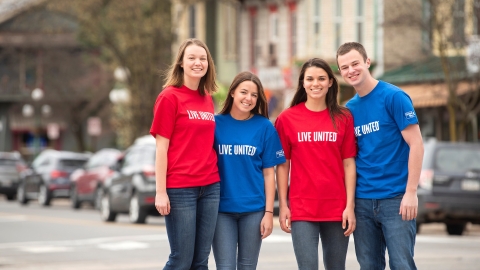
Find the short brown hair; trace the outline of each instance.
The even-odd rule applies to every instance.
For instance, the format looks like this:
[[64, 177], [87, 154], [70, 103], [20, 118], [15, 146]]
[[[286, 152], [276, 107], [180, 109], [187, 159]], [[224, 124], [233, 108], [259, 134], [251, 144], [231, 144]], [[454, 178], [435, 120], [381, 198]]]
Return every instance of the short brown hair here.
[[338, 66], [338, 57], [346, 54], [352, 50], [355, 50], [359, 52], [364, 60], [365, 61], [366, 61], [368, 57], [365, 49], [363, 45], [357, 42], [348, 42], [343, 44], [338, 48], [336, 56], [337, 64]]
[[198, 39], [192, 38], [184, 41], [180, 46], [178, 50], [177, 55], [172, 64], [166, 72], [165, 85], [164, 83], [163, 87], [171, 86], [180, 87], [184, 84], [184, 72], [182, 67], [183, 59], [186, 48], [191, 45], [195, 45], [204, 48], [207, 54], [207, 58], [208, 66], [206, 74], [201, 78], [198, 89], [199, 93], [203, 96], [207, 93], [212, 94], [210, 93], [216, 92], [218, 87], [216, 83], [216, 74], [214, 62], [207, 46], [201, 41]]
[[228, 94], [226, 99], [224, 103], [223, 109], [221, 110], [220, 114], [229, 114], [233, 105], [233, 99], [232, 95], [239, 85], [240, 84], [245, 81], [250, 81], [254, 83], [257, 87], [258, 91], [258, 97], [256, 105], [251, 111], [252, 113], [262, 115], [268, 119], [268, 105], [265, 93], [263, 87], [259, 78], [253, 73], [248, 71], [245, 71], [238, 74], [233, 80], [229, 88]]

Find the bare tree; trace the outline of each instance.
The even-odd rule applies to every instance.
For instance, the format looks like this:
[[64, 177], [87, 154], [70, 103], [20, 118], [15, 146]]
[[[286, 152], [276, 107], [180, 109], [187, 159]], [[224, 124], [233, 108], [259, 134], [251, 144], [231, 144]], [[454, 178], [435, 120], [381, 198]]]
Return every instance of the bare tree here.
[[[430, 25], [432, 33], [432, 43], [433, 49], [437, 51], [439, 56], [446, 86], [448, 90], [448, 100], [446, 105], [449, 116], [449, 132], [451, 141], [466, 140], [466, 126], [470, 122], [472, 117], [476, 116], [480, 110], [478, 74], [469, 74], [464, 61], [465, 51], [467, 44], [467, 39], [465, 31], [466, 23], [476, 21], [476, 17], [475, 10], [466, 8], [465, 5], [468, 1], [442, 0], [429, 0], [428, 2], [431, 8], [431, 18]], [[461, 85], [468, 84], [469, 91], [462, 93], [459, 92]]]
[[152, 109], [156, 97], [161, 90], [162, 79], [158, 71], [165, 68], [171, 61], [171, 15], [170, 1], [146, 0], [73, 0], [69, 1], [53, 0], [49, 2], [49, 8], [58, 12], [62, 12], [71, 16], [79, 23], [79, 40], [88, 47], [100, 48], [101, 52], [100, 58], [113, 69], [119, 66], [128, 69], [129, 75], [126, 83], [130, 93], [130, 100], [120, 109], [129, 111], [122, 114], [117, 114], [113, 122], [118, 132], [123, 147], [127, 146], [138, 136], [147, 134], [152, 120]]
[[[397, 53], [393, 52], [385, 56], [397, 64], [410, 63], [423, 60], [422, 58], [406, 49], [413, 46], [407, 46], [405, 42], [414, 43], [414, 48], [422, 47], [424, 59], [429, 56], [437, 56], [440, 61], [443, 80], [448, 93], [446, 107], [448, 115], [449, 137], [451, 141], [466, 140], [467, 136], [467, 128], [470, 124], [476, 130], [476, 117], [480, 110], [479, 74], [468, 72], [465, 62], [465, 52], [468, 45], [468, 38], [472, 33], [471, 29], [479, 29], [474, 23], [479, 23], [480, 0], [429, 0], [425, 1], [415, 0], [400, 0], [396, 1], [385, 1], [388, 10], [395, 10], [396, 12], [385, 16], [384, 26], [385, 32], [385, 43], [398, 48]], [[414, 31], [413, 35], [405, 32]], [[473, 7], [467, 6], [473, 3]], [[433, 84], [439, 81], [432, 81]]]

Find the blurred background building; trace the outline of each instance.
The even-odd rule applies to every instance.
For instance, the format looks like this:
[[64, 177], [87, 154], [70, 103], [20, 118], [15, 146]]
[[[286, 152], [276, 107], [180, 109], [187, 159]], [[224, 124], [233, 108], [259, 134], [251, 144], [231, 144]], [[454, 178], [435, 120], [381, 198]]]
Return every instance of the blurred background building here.
[[[49, 148], [83, 151], [92, 151], [107, 146], [125, 148], [137, 137], [148, 132], [154, 99], [162, 89], [161, 71], [167, 68], [180, 43], [187, 38], [196, 37], [206, 42], [215, 61], [220, 89], [215, 97], [217, 109], [221, 106], [233, 77], [239, 72], [249, 69], [262, 79], [269, 100], [271, 120], [287, 107], [298, 83], [298, 70], [306, 59], [317, 57], [327, 60], [337, 73], [336, 50], [343, 42], [356, 41], [363, 43], [373, 63], [371, 70], [375, 77], [399, 86], [410, 95], [416, 108], [423, 135], [443, 140], [478, 141], [479, 133], [480, 92], [479, 88], [480, 54], [479, 24], [480, 0], [240, 0], [174, 0], [166, 1], [144, 0], [83, 0], [64, 1], [54, 0], [0, 0], [0, 150], [18, 150], [24, 155], [34, 155], [38, 149]], [[354, 89], [345, 84], [337, 72], [341, 85], [340, 102], [344, 103], [355, 94]], [[124, 76], [113, 76], [114, 70], [123, 70]], [[31, 95], [38, 88], [43, 95]]]

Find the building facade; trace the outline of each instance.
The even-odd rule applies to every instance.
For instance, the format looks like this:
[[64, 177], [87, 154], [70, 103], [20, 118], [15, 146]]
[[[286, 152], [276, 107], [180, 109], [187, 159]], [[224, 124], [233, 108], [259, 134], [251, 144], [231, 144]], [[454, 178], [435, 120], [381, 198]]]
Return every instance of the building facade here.
[[109, 76], [100, 65], [84, 60], [88, 56], [93, 57], [92, 52], [83, 51], [76, 37], [78, 27], [77, 22], [65, 15], [53, 12], [46, 8], [46, 0], [9, 0], [0, 2], [0, 151], [18, 151], [28, 160], [44, 148], [79, 151], [79, 141], [83, 142], [79, 135], [87, 136], [87, 111], [91, 112], [92, 108], [99, 107], [98, 116], [103, 119], [103, 136], [97, 138], [96, 146], [101, 147], [111, 144], [113, 134], [109, 126], [109, 106], [104, 106], [103, 100], [108, 100], [108, 84]]

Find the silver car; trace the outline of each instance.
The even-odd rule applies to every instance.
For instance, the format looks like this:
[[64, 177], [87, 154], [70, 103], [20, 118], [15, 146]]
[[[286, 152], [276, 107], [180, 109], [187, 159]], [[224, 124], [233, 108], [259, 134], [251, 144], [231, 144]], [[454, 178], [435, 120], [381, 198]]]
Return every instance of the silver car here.
[[21, 156], [18, 152], [0, 152], [0, 194], [4, 194], [9, 201], [14, 200], [15, 198], [19, 181], [21, 172], [26, 169], [26, 165]]

